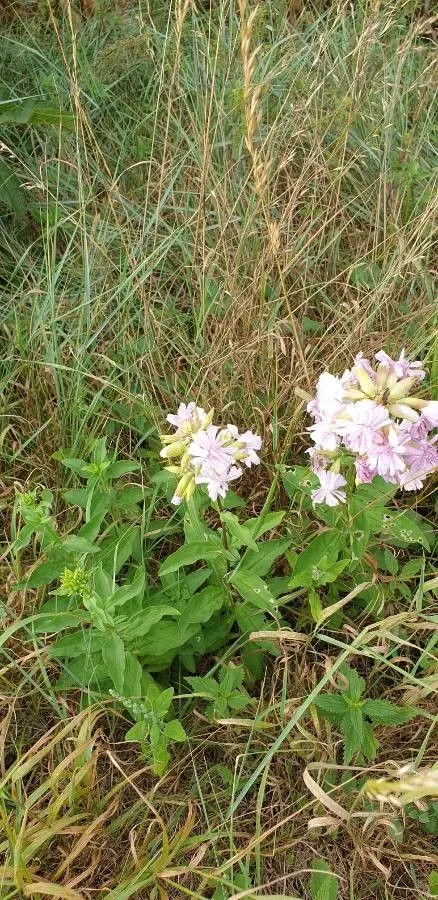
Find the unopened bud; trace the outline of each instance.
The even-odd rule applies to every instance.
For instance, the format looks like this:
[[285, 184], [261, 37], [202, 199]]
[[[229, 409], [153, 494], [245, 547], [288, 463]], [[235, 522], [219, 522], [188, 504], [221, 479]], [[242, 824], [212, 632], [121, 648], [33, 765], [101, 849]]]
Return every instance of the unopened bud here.
[[408, 420], [408, 421], [415, 422], [418, 420], [419, 416], [417, 412], [409, 407], [408, 405], [400, 403], [394, 403], [387, 406], [390, 414], [396, 417]]
[[181, 474], [181, 467], [179, 466], [169, 465], [171, 466], [164, 466], [165, 470], [172, 474], [179, 475]]
[[398, 402], [403, 405], [406, 405], [413, 409], [418, 410], [423, 410], [427, 405], [427, 401], [419, 398], [413, 397], [402, 397]]
[[387, 389], [391, 389], [398, 381], [398, 376], [394, 373], [396, 372], [392, 372], [388, 375], [386, 385]]
[[409, 394], [410, 390], [417, 383], [417, 379], [413, 377], [406, 377], [397, 382], [395, 385], [390, 388], [389, 393], [389, 399], [397, 401]]
[[180, 456], [184, 451], [188, 442], [180, 440], [168, 445], [168, 446], [162, 448], [159, 455], [163, 458], [174, 458]]
[[379, 389], [384, 388], [387, 384], [388, 376], [389, 372], [387, 367], [381, 364], [377, 367], [376, 378], [376, 383]]
[[367, 396], [372, 398], [375, 397], [377, 392], [375, 383], [368, 373], [361, 366], [357, 366], [355, 370], [356, 375], [359, 381], [360, 386], [362, 390]]
[[350, 400], [361, 400], [365, 398], [365, 395], [363, 391], [356, 389], [349, 389], [344, 392], [344, 398]]
[[178, 483], [175, 493], [176, 496], [183, 498], [186, 492], [189, 485], [193, 479], [193, 475], [192, 472], [186, 472], [182, 477]]

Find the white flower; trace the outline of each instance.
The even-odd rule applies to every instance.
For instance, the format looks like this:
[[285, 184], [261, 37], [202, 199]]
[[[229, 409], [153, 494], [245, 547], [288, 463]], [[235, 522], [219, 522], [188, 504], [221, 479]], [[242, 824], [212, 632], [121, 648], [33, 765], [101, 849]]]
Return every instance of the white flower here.
[[322, 470], [317, 473], [320, 484], [320, 488], [313, 490], [311, 496], [314, 503], [324, 503], [332, 507], [339, 505], [339, 503], [345, 503], [346, 499], [345, 491], [346, 481], [344, 477], [338, 473]]
[[196, 484], [206, 484], [209, 496], [212, 501], [217, 501], [218, 496], [225, 498], [228, 490], [229, 483], [242, 475], [242, 470], [238, 467], [233, 465], [228, 468], [216, 468], [206, 463], [202, 468], [200, 473], [195, 478]]
[[348, 406], [348, 418], [339, 429], [346, 447], [354, 452], [362, 455], [375, 448], [376, 443], [383, 443], [383, 437], [381, 429], [392, 424], [390, 417], [386, 408], [369, 399], [363, 399]]
[[171, 424], [177, 428], [179, 428], [186, 423], [192, 423], [196, 417], [201, 425], [205, 415], [205, 411], [203, 408], [199, 407], [192, 401], [187, 404], [180, 403], [177, 414], [168, 414], [165, 419]]
[[222, 469], [228, 467], [231, 463], [235, 451], [232, 444], [226, 445], [227, 436], [224, 430], [220, 431], [217, 425], [209, 425], [206, 429], [202, 429], [197, 432], [189, 446], [188, 451], [194, 466], [202, 466], [206, 463]]
[[422, 365], [421, 361], [410, 361], [406, 358], [404, 349], [403, 349], [398, 360], [392, 359], [386, 352], [382, 350], [375, 354], [375, 358], [380, 364], [385, 366], [398, 378], [414, 377], [421, 381], [425, 378], [426, 372], [422, 369]]
[[261, 437], [248, 430], [241, 435], [235, 425], [227, 424], [227, 430], [239, 446], [239, 449], [236, 451], [235, 458], [240, 461], [249, 468], [260, 463], [260, 458], [256, 451], [260, 450], [262, 444]]

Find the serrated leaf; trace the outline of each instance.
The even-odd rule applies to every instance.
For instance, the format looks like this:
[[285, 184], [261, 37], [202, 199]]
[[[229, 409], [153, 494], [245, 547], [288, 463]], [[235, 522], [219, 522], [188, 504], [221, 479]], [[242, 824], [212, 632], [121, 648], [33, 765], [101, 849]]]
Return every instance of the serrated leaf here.
[[352, 700], [358, 700], [361, 696], [365, 688], [365, 680], [359, 675], [355, 669], [351, 668], [346, 664], [340, 666], [339, 672], [348, 680], [348, 688], [346, 693]]
[[358, 708], [350, 708], [341, 721], [341, 728], [344, 738], [344, 764], [348, 765], [351, 761], [354, 755], [361, 750], [363, 738], [363, 726], [364, 722], [361, 710]]
[[257, 575], [252, 572], [241, 570], [233, 573], [230, 579], [231, 584], [234, 586], [243, 599], [264, 611], [274, 611], [276, 607], [276, 603], [275, 599], [270, 592], [265, 582]]
[[376, 724], [396, 725], [405, 723], [409, 721], [414, 717], [416, 713], [414, 709], [408, 706], [402, 707], [398, 707], [387, 700], [371, 699], [367, 699], [362, 706], [362, 710], [363, 714], [368, 716]]
[[190, 565], [200, 560], [217, 559], [224, 556], [223, 550], [215, 543], [207, 541], [203, 542], [199, 541], [184, 545], [168, 557], [161, 565], [159, 571], [159, 576], [164, 576], [177, 571], [183, 566]]
[[215, 699], [219, 693], [219, 685], [213, 677], [209, 676], [186, 676], [185, 680], [191, 688], [194, 694], [197, 694], [207, 699]]
[[112, 681], [116, 690], [119, 694], [123, 694], [124, 677], [125, 669], [125, 651], [124, 644], [119, 635], [114, 632], [105, 633], [105, 637], [102, 648], [102, 654], [103, 660], [107, 668], [108, 674]]
[[312, 864], [312, 874], [310, 880], [310, 888], [312, 900], [336, 900], [338, 893], [338, 879], [332, 873], [329, 864], [321, 858], [316, 858]]
[[244, 678], [244, 670], [242, 666], [234, 666], [224, 666], [221, 671], [219, 679], [220, 687], [220, 692], [225, 695], [229, 695], [234, 690], [238, 688], [242, 685]]
[[348, 708], [344, 697], [340, 694], [335, 694], [331, 695], [327, 694], [323, 694], [316, 697], [314, 701], [314, 706], [331, 720], [340, 722], [341, 718], [346, 714]]

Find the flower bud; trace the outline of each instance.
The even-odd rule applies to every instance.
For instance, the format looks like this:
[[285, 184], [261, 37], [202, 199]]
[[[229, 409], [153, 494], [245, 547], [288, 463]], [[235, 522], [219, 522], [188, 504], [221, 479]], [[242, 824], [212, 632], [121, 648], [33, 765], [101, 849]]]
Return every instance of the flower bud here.
[[427, 405], [427, 401], [419, 398], [413, 397], [403, 397], [397, 402], [403, 405], [406, 405], [413, 409], [418, 410], [423, 410]]
[[177, 466], [172, 465], [168, 466], [164, 466], [165, 470], [172, 474], [179, 475], [181, 475], [181, 466]]
[[179, 440], [162, 448], [160, 452], [160, 457], [165, 458], [174, 458], [180, 456], [184, 451], [187, 445], [187, 441], [183, 441]]
[[361, 366], [357, 366], [355, 370], [356, 375], [359, 381], [360, 386], [362, 390], [367, 396], [371, 398], [375, 397], [377, 392], [375, 383], [368, 373]]
[[357, 400], [361, 400], [365, 398], [365, 394], [361, 390], [355, 389], [349, 389], [344, 392], [344, 399], [353, 400], [353, 401]]
[[386, 386], [389, 372], [387, 366], [380, 364], [377, 369], [376, 376], [376, 383], [378, 388], [382, 389]]
[[193, 480], [193, 472], [186, 472], [182, 477], [178, 483], [176, 488], [175, 495], [176, 496], [183, 498], [190, 484]]
[[390, 372], [388, 375], [387, 379], [386, 384], [387, 389], [391, 389], [398, 381], [398, 376], [394, 373], [396, 372]]
[[417, 379], [413, 377], [406, 377], [397, 382], [395, 385], [390, 388], [389, 393], [389, 399], [397, 401], [409, 394], [409, 392], [416, 383]]
[[391, 415], [413, 422], [415, 422], [418, 420], [419, 416], [417, 412], [406, 405], [401, 403], [394, 403], [389, 405], [388, 406], [388, 410]]

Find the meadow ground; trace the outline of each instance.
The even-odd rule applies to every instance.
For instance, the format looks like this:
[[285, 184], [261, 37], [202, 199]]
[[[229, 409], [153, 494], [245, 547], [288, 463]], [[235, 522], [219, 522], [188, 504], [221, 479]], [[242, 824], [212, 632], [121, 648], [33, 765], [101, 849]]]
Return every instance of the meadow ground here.
[[[1, 897], [215, 898], [285, 896], [316, 900], [429, 897], [438, 894], [437, 788], [420, 790], [419, 803], [375, 804], [361, 791], [365, 777], [396, 777], [407, 763], [426, 772], [436, 763], [436, 589], [423, 592], [424, 577], [434, 577], [433, 549], [397, 547], [380, 575], [381, 606], [332, 620], [323, 632], [314, 628], [305, 598], [289, 609], [287, 620], [306, 640], [283, 640], [251, 688], [257, 712], [209, 718], [202, 703], [180, 698], [177, 711], [190, 740], [172, 750], [170, 765], [158, 778], [136, 744], [123, 742], [128, 716], [110, 696], [86, 707], [77, 689], [54, 690], [63, 663], [49, 655], [52, 638], [35, 632], [32, 619], [48, 589], [17, 590], [16, 583], [34, 564], [39, 551], [34, 540], [18, 558], [12, 551], [17, 491], [50, 488], [58, 527], [73, 528], [76, 513], [66, 513], [61, 491], [79, 484], [52, 456], [58, 450], [87, 460], [93, 439], [105, 437], [119, 457], [139, 461], [146, 488], [156, 470], [165, 413], [190, 398], [263, 436], [262, 466], [248, 473], [239, 489], [252, 516], [260, 511], [276, 467], [303, 461], [307, 444], [305, 400], [325, 367], [340, 375], [359, 351], [407, 351], [426, 363], [429, 395], [438, 398], [438, 355], [436, 289], [436, 24], [428, 5], [402, 0], [358, 0], [354, 2], [142, 0], [136, 4], [96, 4], [86, 14], [70, 4], [22, 4], [2, 10], [0, 70], [0, 252], [2, 603], [0, 806], [2, 820], [0, 886]], [[341, 653], [366, 680], [366, 695], [414, 705], [419, 713], [404, 724], [381, 723], [375, 730], [380, 745], [372, 763], [359, 756], [344, 766], [340, 730], [312, 705], [295, 715], [325, 676], [333, 691], [339, 684], [331, 670]], [[277, 499], [297, 552], [305, 545], [313, 520], [281, 494]], [[433, 478], [422, 491], [395, 502], [421, 513], [432, 529], [436, 512]], [[148, 540], [149, 576], [156, 577], [155, 559], [178, 546], [171, 534], [164, 541]], [[165, 514], [166, 506], [153, 488], [146, 520]], [[224, 650], [224, 659], [240, 661], [238, 642]], [[203, 659], [201, 672], [214, 671], [218, 657]], [[410, 577], [399, 571], [413, 558]]]

